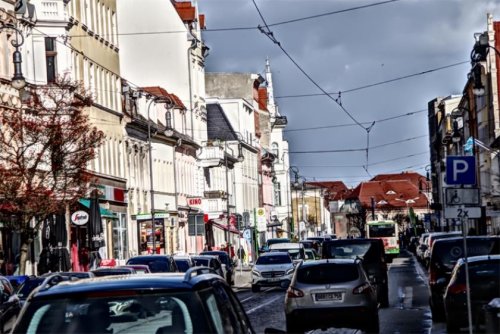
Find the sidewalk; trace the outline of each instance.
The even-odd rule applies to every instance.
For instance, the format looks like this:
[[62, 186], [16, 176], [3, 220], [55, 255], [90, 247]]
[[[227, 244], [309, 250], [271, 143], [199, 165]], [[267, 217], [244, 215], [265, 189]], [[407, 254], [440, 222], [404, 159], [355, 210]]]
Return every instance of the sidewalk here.
[[235, 268], [235, 283], [233, 287], [233, 288], [238, 290], [245, 289], [250, 289], [251, 287], [251, 267], [247, 266], [239, 266]]

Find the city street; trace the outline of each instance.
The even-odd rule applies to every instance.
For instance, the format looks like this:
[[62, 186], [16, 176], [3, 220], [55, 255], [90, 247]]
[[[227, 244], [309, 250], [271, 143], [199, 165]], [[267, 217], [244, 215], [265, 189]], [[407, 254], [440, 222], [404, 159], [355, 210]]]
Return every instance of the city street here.
[[[428, 303], [427, 277], [425, 272], [411, 254], [405, 251], [389, 265], [389, 291], [390, 307], [379, 311], [380, 323], [380, 333], [445, 333], [445, 323], [433, 324]], [[245, 283], [244, 277], [238, 273], [237, 294], [251, 320], [253, 327], [257, 333], [263, 333], [265, 328], [271, 327], [282, 330], [286, 330], [285, 322], [284, 305], [285, 292], [279, 288], [272, 288], [264, 289], [258, 293], [252, 293]], [[360, 331], [349, 329], [332, 329], [324, 332], [319, 329], [313, 333], [359, 333]], [[249, 280], [250, 271], [242, 272]]]

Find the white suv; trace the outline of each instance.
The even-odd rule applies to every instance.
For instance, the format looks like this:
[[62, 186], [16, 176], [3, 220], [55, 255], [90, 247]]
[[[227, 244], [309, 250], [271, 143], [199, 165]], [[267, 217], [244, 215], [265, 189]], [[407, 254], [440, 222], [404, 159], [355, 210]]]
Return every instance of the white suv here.
[[269, 252], [261, 255], [257, 260], [252, 270], [252, 292], [259, 292], [261, 286], [280, 286], [285, 289], [288, 287], [291, 281], [295, 267], [290, 255], [286, 252]]

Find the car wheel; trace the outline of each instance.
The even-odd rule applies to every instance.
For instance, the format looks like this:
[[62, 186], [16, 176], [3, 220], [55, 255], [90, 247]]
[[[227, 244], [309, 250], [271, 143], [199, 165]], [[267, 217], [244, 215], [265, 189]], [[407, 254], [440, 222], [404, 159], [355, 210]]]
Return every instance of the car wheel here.
[[383, 308], [385, 308], [389, 307], [389, 298], [388, 287], [386, 286], [385, 285], [382, 291], [382, 294], [380, 302], [380, 306]]
[[446, 325], [447, 333], [458, 333], [460, 329], [460, 328], [456, 322], [456, 319], [454, 322], [453, 319], [451, 319], [446, 321]]
[[304, 333], [304, 329], [303, 331], [299, 326], [299, 324], [294, 321], [293, 321], [287, 317], [286, 318], [286, 333], [293, 334], [300, 334]]
[[260, 292], [260, 286], [256, 285], [252, 285], [252, 292]]
[[379, 321], [378, 312], [372, 316], [366, 330], [367, 333], [379, 333]]

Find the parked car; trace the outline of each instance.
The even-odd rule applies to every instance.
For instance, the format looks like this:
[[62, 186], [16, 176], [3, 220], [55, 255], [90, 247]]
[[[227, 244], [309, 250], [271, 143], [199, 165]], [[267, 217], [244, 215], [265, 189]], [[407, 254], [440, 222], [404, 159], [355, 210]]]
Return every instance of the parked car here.
[[14, 275], [10, 276], [3, 276], [8, 279], [12, 286], [15, 291], [17, 290], [22, 283], [31, 277], [35, 277], [34, 276], [24, 275]]
[[128, 268], [132, 269], [138, 274], [145, 274], [152, 273], [147, 265], [139, 264], [131, 264], [129, 265], [125, 265], [117, 267], [120, 268]]
[[381, 239], [376, 239], [359, 238], [355, 239], [339, 239], [328, 241], [323, 243], [323, 248], [322, 259], [350, 259], [361, 258], [363, 267], [373, 285], [376, 289], [378, 301], [381, 307], [389, 307], [388, 271], [383, 242]]
[[133, 268], [127, 267], [122, 268], [118, 267], [113, 267], [115, 268], [100, 268], [90, 271], [97, 277], [107, 276], [126, 275], [130, 275], [137, 274], [137, 273]]
[[307, 249], [304, 249], [306, 259], [305, 257], [306, 262], [307, 261], [316, 260], [320, 258], [318, 254], [317, 255], [316, 250], [309, 248], [305, 248]]
[[[468, 266], [470, 293], [473, 324], [469, 324], [478, 331], [480, 327], [485, 324], [483, 309], [492, 299], [500, 297], [500, 255], [485, 255], [481, 256], [467, 257]], [[466, 292], [465, 261], [462, 257], [456, 264], [453, 270], [450, 281], [444, 293], [444, 301], [447, 329], [448, 334], [458, 332], [461, 327], [467, 327], [468, 320]]]
[[264, 245], [260, 250], [261, 252], [265, 252], [269, 251], [269, 247], [274, 244], [283, 243], [288, 243], [292, 241], [288, 238], [269, 238], [271, 239], [267, 239], [265, 244]]
[[427, 249], [428, 249], [427, 240], [428, 237], [430, 233], [426, 232], [427, 233], [422, 233], [419, 239], [419, 242], [417, 247], [416, 248], [416, 254], [417, 260], [423, 263], [424, 254]]
[[152, 273], [169, 272], [177, 272], [178, 270], [172, 255], [156, 255], [144, 255], [136, 256], [131, 258], [127, 261], [126, 265], [133, 265], [140, 264], [147, 265]]
[[361, 329], [373, 333], [379, 333], [379, 322], [376, 291], [372, 286], [359, 259], [327, 259], [315, 261], [305, 262], [298, 265], [285, 298], [285, 311], [287, 332], [291, 333], [333, 327], [344, 327]]
[[21, 304], [19, 298], [15, 293], [13, 288], [9, 280], [5, 276], [0, 276], [0, 329], [1, 333], [9, 332], [14, 325], [19, 313], [21, 308]]
[[194, 266], [194, 264], [190, 256], [174, 255], [174, 260], [179, 271], [181, 272], [185, 272], [190, 268]]
[[226, 251], [203, 251], [199, 254], [202, 255], [214, 255], [218, 256], [222, 264], [223, 268], [222, 268], [225, 273], [225, 278], [229, 285], [234, 285], [235, 273], [235, 264]]
[[271, 244], [269, 248], [269, 252], [275, 252], [273, 251], [284, 252], [288, 252], [293, 262], [298, 263], [305, 260], [305, 258], [304, 245], [300, 243], [279, 243], [275, 244]]
[[461, 236], [462, 233], [459, 231], [453, 231], [451, 232], [442, 232], [430, 233], [426, 240], [427, 244], [427, 248], [424, 252], [423, 257], [423, 261], [422, 261], [425, 267], [428, 268], [432, 246], [436, 240], [444, 239], [449, 238]]
[[225, 272], [223, 271], [222, 264], [219, 259], [218, 256], [214, 255], [198, 255], [196, 256], [192, 256], [193, 267], [194, 266], [204, 266], [210, 268], [217, 274], [223, 278], [225, 278]]
[[283, 288], [287, 288], [291, 281], [295, 266], [290, 256], [287, 252], [277, 252], [274, 251], [261, 254], [252, 269], [252, 292], [259, 292], [261, 287], [266, 286], [280, 286]]
[[[463, 237], [455, 237], [435, 241], [431, 250], [429, 265], [429, 287], [430, 295], [429, 302], [433, 321], [441, 321], [445, 318], [443, 298], [445, 290], [450, 280], [451, 274], [454, 267], [458, 260], [464, 256]], [[467, 246], [467, 252], [470, 257], [474, 256], [500, 254], [500, 236], [466, 236]]]
[[[30, 296], [14, 328], [12, 333], [115, 333], [122, 332], [145, 333], [220, 333], [224, 332], [247, 333], [255, 333], [241, 304], [232, 290], [222, 278], [209, 272], [208, 268], [192, 267], [185, 273], [177, 273], [102, 277], [91, 280], [80, 280], [72, 282], [63, 282], [53, 285], [49, 284], [42, 286]], [[117, 311], [117, 305], [128, 305], [128, 311]]]

